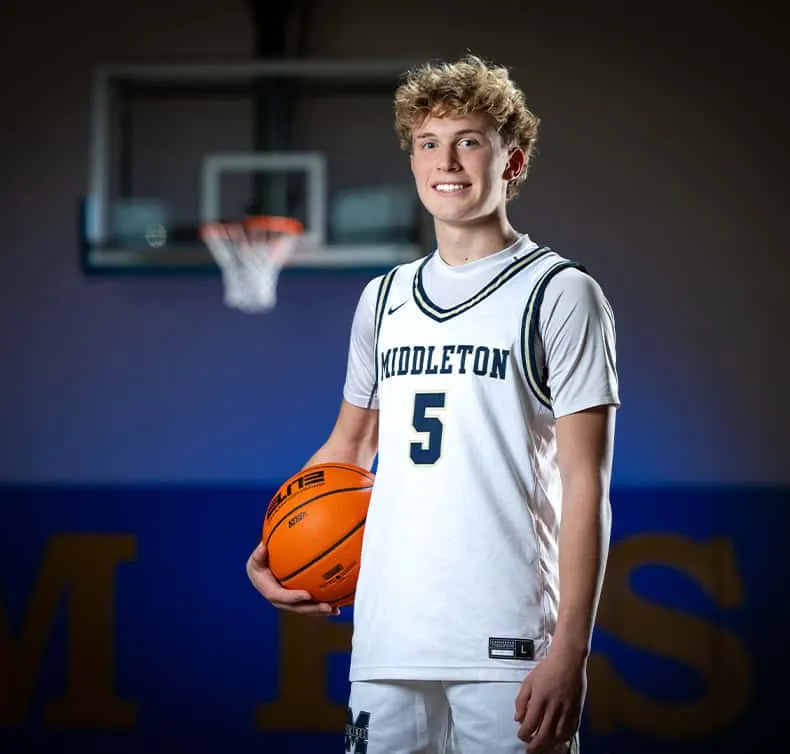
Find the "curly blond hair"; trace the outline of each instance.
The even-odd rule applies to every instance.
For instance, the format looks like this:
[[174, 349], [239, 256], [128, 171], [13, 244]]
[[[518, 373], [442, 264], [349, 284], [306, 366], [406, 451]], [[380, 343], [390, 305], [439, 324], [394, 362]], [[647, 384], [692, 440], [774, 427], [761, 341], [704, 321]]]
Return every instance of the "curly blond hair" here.
[[539, 118], [527, 107], [524, 94], [512, 80], [506, 68], [483, 60], [475, 55], [469, 54], [454, 62], [429, 62], [407, 72], [396, 91], [394, 99], [395, 127], [402, 149], [411, 152], [413, 131], [430, 115], [441, 117], [458, 117], [474, 113], [486, 113], [492, 118], [506, 148], [520, 147], [525, 155], [525, 167], [508, 185], [507, 196], [511, 199], [525, 179], [534, 154], [538, 134]]

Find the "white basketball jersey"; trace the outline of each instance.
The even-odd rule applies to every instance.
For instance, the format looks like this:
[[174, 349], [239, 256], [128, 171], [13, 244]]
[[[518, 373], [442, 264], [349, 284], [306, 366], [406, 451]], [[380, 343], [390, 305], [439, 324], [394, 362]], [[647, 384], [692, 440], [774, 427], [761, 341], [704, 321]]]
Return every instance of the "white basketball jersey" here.
[[[366, 525], [360, 578], [356, 597], [351, 679], [522, 680], [527, 670], [546, 654], [554, 630], [558, 604], [558, 537], [561, 507], [561, 486], [556, 459], [555, 420], [544, 372], [538, 325], [541, 295], [554, 273], [572, 264], [547, 248], [532, 248], [509, 261], [487, 285], [459, 305], [443, 309], [432, 301], [423, 284], [424, 259], [394, 269], [380, 283], [375, 315], [376, 391], [380, 413], [378, 470]], [[591, 405], [616, 401], [616, 388], [590, 398]]]

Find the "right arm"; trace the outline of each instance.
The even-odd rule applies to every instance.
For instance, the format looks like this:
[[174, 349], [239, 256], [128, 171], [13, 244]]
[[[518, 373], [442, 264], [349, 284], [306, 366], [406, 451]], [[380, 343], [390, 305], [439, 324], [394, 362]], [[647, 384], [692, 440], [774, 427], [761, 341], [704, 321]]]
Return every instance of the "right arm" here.
[[343, 398], [335, 425], [327, 440], [306, 463], [305, 467], [328, 462], [336, 462], [353, 464], [366, 469], [370, 469], [376, 456], [378, 445], [378, 409], [358, 407]]
[[[370, 282], [360, 297], [352, 324], [344, 395], [335, 424], [328, 438], [309, 459], [304, 467], [329, 462], [349, 463], [367, 469], [371, 468], [378, 449], [378, 407], [375, 391], [374, 314], [379, 277]], [[339, 613], [328, 604], [315, 602], [307, 591], [285, 589], [279, 584], [269, 568], [266, 549], [261, 542], [249, 557], [247, 563], [247, 574], [254, 588], [275, 607], [313, 616], [325, 616]]]
[[326, 442], [310, 457], [305, 466], [328, 462], [343, 462], [370, 469], [378, 449], [378, 404], [377, 400], [374, 350], [375, 308], [381, 277], [369, 282], [360, 296], [353, 319], [350, 336], [345, 383], [343, 389], [343, 398], [335, 425]]
[[[327, 440], [309, 460], [305, 467], [320, 463], [331, 462], [349, 463], [369, 469], [375, 457], [377, 448], [378, 410], [355, 406], [343, 399], [335, 425]], [[268, 555], [265, 547], [261, 541], [247, 560], [247, 574], [254, 588], [275, 607], [312, 616], [336, 615], [340, 612], [326, 603], [315, 603], [309, 593], [303, 590], [293, 590], [282, 587], [276, 579], [268, 566]]]

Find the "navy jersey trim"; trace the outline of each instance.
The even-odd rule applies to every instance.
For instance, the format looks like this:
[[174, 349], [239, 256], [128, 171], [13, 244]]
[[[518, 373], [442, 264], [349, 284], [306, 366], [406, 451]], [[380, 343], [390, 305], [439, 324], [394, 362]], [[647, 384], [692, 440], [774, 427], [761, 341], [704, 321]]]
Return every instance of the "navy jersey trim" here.
[[380, 284], [377, 296], [374, 318], [374, 341], [373, 345], [374, 367], [374, 383], [368, 400], [367, 407], [370, 408], [377, 391], [379, 382], [378, 345], [380, 331], [385, 311], [387, 300], [389, 296], [395, 275], [399, 267], [395, 267], [388, 272], [383, 278]]
[[419, 309], [426, 315], [439, 322], [443, 322], [463, 313], [490, 296], [516, 275], [538, 259], [551, 252], [550, 247], [541, 247], [516, 260], [473, 296], [448, 310], [438, 306], [431, 301], [424, 288], [422, 281], [422, 273], [425, 266], [431, 257], [427, 257], [425, 261], [421, 263], [414, 277], [413, 284], [413, 297]]
[[549, 409], [552, 405], [550, 391], [548, 384], [548, 370], [544, 360], [542, 367], [538, 362], [535, 346], [540, 337], [539, 330], [539, 321], [540, 309], [547, 285], [556, 274], [565, 269], [576, 268], [583, 272], [588, 272], [582, 265], [572, 261], [564, 260], [553, 265], [542, 275], [531, 293], [522, 319], [521, 336], [521, 353], [524, 370], [529, 387], [540, 402]]

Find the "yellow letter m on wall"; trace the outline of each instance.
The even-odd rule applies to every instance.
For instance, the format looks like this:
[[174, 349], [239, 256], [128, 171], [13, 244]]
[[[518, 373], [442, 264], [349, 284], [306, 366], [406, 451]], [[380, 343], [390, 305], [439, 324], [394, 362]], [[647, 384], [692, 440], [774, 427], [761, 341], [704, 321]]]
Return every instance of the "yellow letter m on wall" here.
[[53, 728], [106, 727], [129, 727], [135, 723], [135, 711], [132, 704], [118, 698], [116, 689], [115, 634], [116, 574], [119, 564], [134, 560], [136, 555], [136, 539], [130, 535], [82, 535], [59, 534], [51, 536], [44, 550], [41, 565], [19, 627], [14, 630], [0, 591], [0, 727], [21, 726], [26, 722], [42, 661], [50, 641], [59, 607], [64, 603], [67, 615], [65, 685], [62, 695], [45, 703], [43, 724]]

